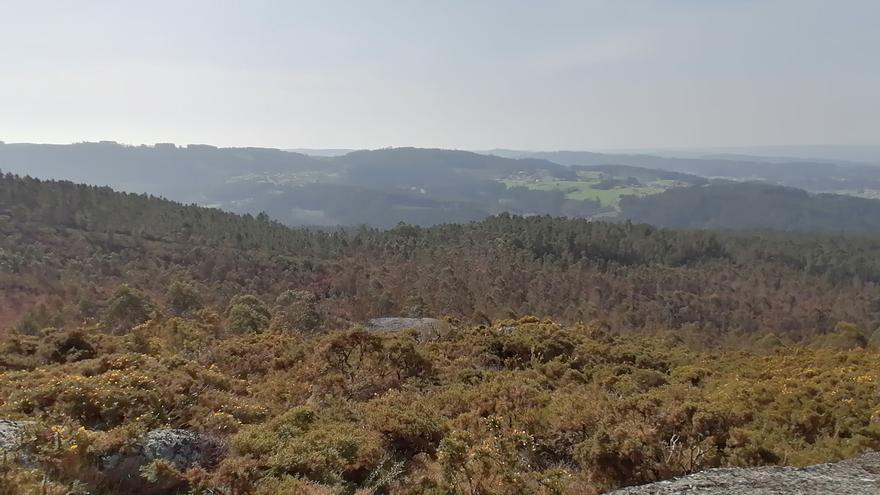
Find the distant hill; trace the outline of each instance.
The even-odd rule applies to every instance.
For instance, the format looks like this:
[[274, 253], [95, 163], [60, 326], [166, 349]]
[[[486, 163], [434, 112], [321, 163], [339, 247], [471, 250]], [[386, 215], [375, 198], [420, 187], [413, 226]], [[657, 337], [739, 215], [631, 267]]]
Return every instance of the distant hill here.
[[541, 159], [512, 159], [451, 150], [406, 148], [356, 151], [339, 156], [315, 157], [276, 149], [254, 148], [221, 148], [205, 145], [158, 144], [154, 146], [127, 146], [111, 142], [66, 145], [12, 144], [0, 145], [0, 170], [33, 177], [69, 180], [138, 193], [147, 193], [183, 202], [219, 207], [233, 212], [257, 214], [264, 211], [273, 218], [290, 225], [314, 225], [327, 226], [368, 224], [387, 228], [403, 221], [422, 225], [479, 220], [496, 213], [543, 214], [587, 217], [603, 211], [598, 202], [567, 198], [563, 192], [509, 187], [499, 180], [512, 175], [540, 179], [567, 180], [577, 178], [572, 168]]
[[[315, 156], [268, 148], [220, 148], [208, 145], [178, 146], [168, 143], [151, 146], [129, 146], [107, 141], [66, 145], [22, 144], [0, 144], [0, 170], [45, 179], [60, 179], [164, 197], [176, 201], [214, 207], [235, 213], [256, 215], [262, 212], [289, 226], [353, 226], [365, 224], [385, 228], [405, 223], [427, 226], [438, 224], [475, 221], [505, 212], [524, 216], [545, 215], [584, 218], [617, 218], [624, 199], [654, 195], [672, 189], [677, 190], [658, 202], [685, 194], [723, 194], [717, 201], [739, 201], [725, 196], [726, 188], [682, 193], [677, 189], [706, 185], [711, 177], [742, 181], [759, 181], [817, 192], [831, 192], [880, 199], [880, 167], [831, 164], [800, 161], [777, 163], [720, 158], [674, 158], [646, 155], [617, 155], [572, 151], [534, 153], [498, 150], [491, 154], [442, 149], [402, 148], [351, 151], [340, 155]], [[819, 211], [823, 208], [841, 208], [840, 200], [822, 202], [813, 213], [787, 213], [796, 206], [763, 202], [752, 203], [743, 212], [763, 208], [785, 208], [781, 211], [753, 211], [769, 228], [800, 229], [838, 225], [835, 211]], [[672, 218], [672, 212], [639, 213], [636, 204], [652, 205], [631, 199], [625, 201], [636, 217], [660, 225], [689, 226], [694, 212], [682, 211], [680, 218]], [[752, 222], [724, 218], [706, 225], [737, 228]], [[874, 227], [871, 220], [845, 220], [848, 229], [866, 230]], [[779, 200], [792, 195], [788, 190]]]
[[636, 222], [642, 222], [662, 227], [697, 229], [768, 229], [791, 231], [842, 231], [859, 232], [880, 231], [880, 201], [833, 194], [813, 194], [797, 189], [758, 183], [714, 183], [708, 186], [671, 189], [660, 194], [639, 198], [624, 198], [621, 202], [621, 216]]
[[415, 170], [433, 173], [440, 171], [464, 173], [469, 170], [473, 177], [491, 179], [496, 178], [501, 174], [507, 174], [521, 172], [543, 173], [554, 178], [576, 178], [570, 168], [545, 159], [527, 158], [506, 158], [497, 156], [480, 154], [467, 151], [405, 147], [374, 150], [355, 151], [339, 157], [336, 161], [349, 167], [368, 167], [372, 170], [385, 170], [391, 173], [407, 172]]
[[331, 157], [340, 156], [357, 150], [356, 149], [338, 148], [295, 148], [291, 149], [286, 149], [285, 151], [293, 152], [318, 157]]
[[[783, 145], [743, 146], [693, 149], [683, 151], [687, 153], [706, 157], [713, 154], [722, 155], [736, 155], [769, 161], [789, 161], [806, 160], [845, 164], [859, 163], [866, 164], [880, 164], [880, 145], [851, 145]], [[645, 152], [662, 156], [682, 156], [682, 150], [659, 150]]]
[[510, 150], [492, 150], [492, 154], [513, 158], [540, 158], [566, 165], [595, 166], [604, 165], [624, 165], [678, 172], [705, 177], [724, 178], [739, 180], [761, 180], [775, 184], [800, 188], [815, 192], [880, 190], [880, 167], [862, 164], [845, 165], [828, 161], [795, 159], [791, 161], [770, 161], [765, 158], [757, 159], [732, 155], [697, 158], [668, 157], [645, 154], [612, 154], [577, 151], [534, 152]]
[[230, 177], [259, 173], [277, 173], [317, 169], [323, 166], [323, 161], [305, 155], [264, 148], [219, 148], [208, 145], [176, 146], [170, 143], [151, 146], [127, 146], [112, 142], [64, 144], [0, 144], [0, 170], [33, 177], [66, 180], [109, 187], [130, 192], [155, 194], [186, 202], [205, 202], [205, 190], [224, 182]]

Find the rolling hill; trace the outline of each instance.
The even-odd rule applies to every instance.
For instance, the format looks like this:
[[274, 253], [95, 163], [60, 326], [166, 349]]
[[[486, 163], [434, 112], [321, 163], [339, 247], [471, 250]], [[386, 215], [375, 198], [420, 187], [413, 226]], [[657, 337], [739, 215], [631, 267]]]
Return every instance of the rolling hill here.
[[813, 194], [797, 189], [760, 183], [742, 183], [722, 182], [699, 187], [671, 189], [656, 195], [639, 198], [624, 198], [621, 202], [621, 216], [633, 221], [647, 223], [661, 227], [699, 229], [767, 229], [788, 231], [861, 232], [880, 232], [880, 201], [835, 194]]
[[492, 154], [514, 158], [540, 158], [566, 165], [596, 166], [613, 164], [633, 166], [677, 172], [709, 178], [723, 178], [741, 181], [753, 181], [758, 180], [774, 184], [804, 189], [811, 192], [835, 192], [857, 195], [880, 191], [880, 166], [853, 162], [845, 164], [830, 160], [769, 160], [731, 155], [709, 158], [693, 158], [667, 157], [644, 154], [610, 154], [581, 151], [566, 151], [536, 152], [505, 150], [493, 150]]
[[[315, 156], [264, 148], [218, 148], [206, 145], [126, 146], [111, 142], [66, 145], [0, 144], [0, 170], [47, 179], [64, 179], [138, 193], [145, 193], [243, 214], [264, 214], [289, 226], [371, 226], [389, 228], [401, 223], [424, 225], [476, 221], [502, 213], [645, 221], [663, 226], [845, 230], [874, 230], [874, 222], [858, 213], [873, 210], [875, 203], [830, 196], [811, 196], [788, 189], [765, 189], [779, 194], [773, 202], [768, 194], [756, 195], [757, 185], [719, 185], [717, 179], [707, 189], [708, 177], [722, 176], [739, 183], [758, 179], [766, 185], [796, 187], [813, 193], [832, 191], [852, 196], [880, 197], [880, 168], [800, 161], [780, 163], [722, 159], [670, 158], [646, 155], [610, 155], [582, 152], [527, 153], [507, 152], [511, 157], [443, 149], [399, 148], [353, 151], [333, 156]], [[699, 213], [702, 201], [712, 208]]]

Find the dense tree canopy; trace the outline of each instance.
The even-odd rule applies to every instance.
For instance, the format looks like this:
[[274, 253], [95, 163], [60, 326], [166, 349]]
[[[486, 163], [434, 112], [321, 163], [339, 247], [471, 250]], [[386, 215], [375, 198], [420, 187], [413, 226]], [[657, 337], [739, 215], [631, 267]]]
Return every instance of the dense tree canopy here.
[[[113, 292], [123, 283], [152, 301], [177, 300], [170, 307], [173, 314], [211, 304], [226, 309], [234, 295], [253, 294], [267, 308], [285, 304], [292, 309], [283, 319], [306, 318], [301, 325], [340, 328], [367, 318], [409, 312], [415, 300], [420, 314], [447, 315], [476, 323], [536, 313], [569, 323], [600, 318], [617, 331], [652, 331], [669, 328], [711, 344], [771, 332], [790, 342], [831, 331], [839, 321], [851, 322], [870, 337], [880, 322], [880, 238], [866, 236], [756, 232], [735, 234], [703, 231], [670, 231], [637, 224], [614, 224], [545, 217], [498, 216], [476, 223], [423, 228], [405, 225], [386, 231], [363, 229], [331, 231], [291, 229], [270, 221], [87, 186], [6, 176], [2, 180], [0, 237], [0, 312], [9, 326], [28, 325], [33, 329], [93, 317], [106, 319]], [[285, 303], [274, 299], [287, 290], [307, 291]]]
[[877, 232], [880, 228], [880, 201], [837, 194], [811, 194], [803, 190], [760, 183], [722, 183], [700, 187], [675, 188], [653, 196], [637, 198], [628, 196], [621, 201], [621, 213], [623, 217], [636, 221], [669, 228], [712, 229], [768, 229], [809, 232]]

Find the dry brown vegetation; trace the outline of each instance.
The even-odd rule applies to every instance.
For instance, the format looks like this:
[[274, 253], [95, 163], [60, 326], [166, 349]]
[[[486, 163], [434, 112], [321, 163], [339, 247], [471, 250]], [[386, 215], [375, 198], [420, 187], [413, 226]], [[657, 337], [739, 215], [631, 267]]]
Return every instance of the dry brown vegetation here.
[[[880, 447], [877, 323], [880, 318], [880, 245], [873, 238], [665, 231], [637, 225], [594, 224], [566, 219], [498, 217], [477, 224], [337, 232], [295, 231], [270, 222], [94, 188], [5, 176], [0, 183], [0, 301], [7, 333], [0, 341], [0, 418], [33, 421], [23, 447], [28, 463], [5, 456], [0, 463], [1, 493], [70, 493], [169, 492], [236, 495], [302, 493], [484, 494], [495, 493], [591, 493], [722, 465], [805, 464], [841, 458]], [[156, 461], [137, 472], [124, 490], [106, 467], [106, 459], [134, 450], [145, 432], [170, 427], [197, 432], [225, 447], [191, 469]], [[365, 318], [393, 314], [448, 315], [446, 331], [436, 340], [419, 340], [414, 332], [372, 333], [356, 325]]]

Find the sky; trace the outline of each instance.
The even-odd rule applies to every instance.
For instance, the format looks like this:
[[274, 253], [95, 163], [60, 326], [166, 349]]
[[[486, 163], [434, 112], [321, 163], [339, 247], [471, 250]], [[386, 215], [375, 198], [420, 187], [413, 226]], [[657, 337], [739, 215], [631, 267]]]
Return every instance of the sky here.
[[110, 140], [133, 144], [164, 142], [291, 148], [368, 148], [410, 146], [468, 149], [615, 149], [793, 144], [880, 144], [880, 0], [656, 0], [558, 1], [554, 0], [172, 1], [0, 1], [0, 140], [11, 142], [67, 142]]

